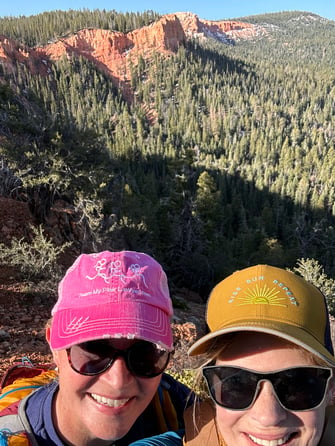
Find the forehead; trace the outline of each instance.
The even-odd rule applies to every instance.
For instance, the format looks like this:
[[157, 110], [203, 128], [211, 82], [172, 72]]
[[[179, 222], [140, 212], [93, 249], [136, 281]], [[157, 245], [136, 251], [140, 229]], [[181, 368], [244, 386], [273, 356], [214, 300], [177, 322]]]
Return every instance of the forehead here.
[[229, 364], [253, 369], [261, 371], [268, 371], [302, 365], [316, 365], [316, 361], [312, 354], [301, 348], [285, 340], [278, 337], [263, 333], [250, 332], [236, 334], [221, 351], [216, 362], [219, 364]]

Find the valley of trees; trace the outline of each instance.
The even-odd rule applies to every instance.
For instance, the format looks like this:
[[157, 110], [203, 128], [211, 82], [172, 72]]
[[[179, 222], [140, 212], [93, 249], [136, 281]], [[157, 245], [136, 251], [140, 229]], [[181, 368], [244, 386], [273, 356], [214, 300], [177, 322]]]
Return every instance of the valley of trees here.
[[[133, 249], [150, 253], [164, 265], [173, 286], [195, 290], [205, 297], [213, 284], [236, 269], [260, 262], [293, 269], [299, 259], [315, 259], [329, 276], [335, 276], [335, 23], [297, 12], [250, 17], [242, 20], [269, 24], [269, 37], [226, 45], [213, 40], [189, 42], [173, 56], [155, 55], [148, 63], [141, 59], [132, 67], [131, 88], [135, 92], [133, 103], [127, 103], [118, 88], [91, 63], [83, 59], [65, 59], [55, 63], [48, 78], [32, 75], [22, 65], [11, 75], [0, 68], [0, 164], [11, 172], [13, 181], [0, 185], [2, 195], [14, 197], [18, 178], [28, 200], [30, 188], [47, 188], [51, 197], [64, 196], [88, 219], [94, 239], [92, 245], [81, 249]], [[102, 27], [125, 32], [149, 23], [159, 17], [155, 12], [119, 14], [114, 11], [92, 11], [47, 12], [38, 16], [0, 19], [0, 34], [30, 45], [42, 45], [53, 39], [85, 27]]]

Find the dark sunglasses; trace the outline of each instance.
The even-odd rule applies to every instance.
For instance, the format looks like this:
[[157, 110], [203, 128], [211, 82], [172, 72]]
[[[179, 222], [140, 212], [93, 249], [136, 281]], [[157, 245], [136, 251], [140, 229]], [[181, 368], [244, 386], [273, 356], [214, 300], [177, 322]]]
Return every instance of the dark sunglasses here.
[[254, 403], [258, 395], [261, 381], [270, 381], [275, 391], [278, 400], [285, 409], [292, 411], [306, 411], [317, 407], [323, 402], [326, 392], [328, 382], [332, 374], [332, 369], [312, 366], [289, 368], [272, 372], [262, 373], [238, 367], [222, 366], [208, 366], [203, 368], [203, 374], [206, 380], [210, 394], [215, 403], [225, 408], [232, 410], [245, 410], [251, 407]]
[[118, 356], [123, 358], [129, 371], [135, 376], [145, 378], [152, 378], [161, 374], [167, 366], [170, 356], [170, 352], [159, 348], [157, 345], [147, 341], [140, 341], [136, 342], [128, 348], [121, 350], [114, 348], [109, 340], [97, 340], [95, 341], [90, 341], [75, 345], [67, 349], [68, 360], [73, 370], [83, 375], [92, 376], [101, 374], [111, 367]]

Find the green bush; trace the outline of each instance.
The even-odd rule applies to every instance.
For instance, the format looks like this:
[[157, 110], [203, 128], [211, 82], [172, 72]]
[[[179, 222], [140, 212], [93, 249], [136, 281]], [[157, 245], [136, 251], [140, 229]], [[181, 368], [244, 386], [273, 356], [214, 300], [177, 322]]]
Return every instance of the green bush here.
[[168, 368], [167, 373], [174, 377], [177, 380], [187, 386], [191, 389], [198, 395], [202, 398], [208, 398], [209, 394], [204, 379], [199, 379], [199, 375], [200, 371], [195, 369], [182, 369], [178, 371], [169, 370]]
[[315, 285], [324, 295], [328, 306], [329, 312], [332, 316], [335, 316], [335, 279], [328, 277], [324, 270], [324, 268], [317, 260], [308, 258], [306, 259], [302, 258], [297, 261], [297, 266], [293, 268], [294, 272], [300, 275], [306, 280]]
[[23, 239], [12, 238], [10, 246], [0, 243], [0, 264], [16, 267], [20, 273], [28, 279], [37, 281], [52, 278], [58, 282], [62, 272], [57, 262], [58, 256], [72, 243], [65, 243], [61, 246], [55, 246], [50, 239], [47, 238], [41, 226], [37, 227], [31, 226], [33, 237], [30, 243]]

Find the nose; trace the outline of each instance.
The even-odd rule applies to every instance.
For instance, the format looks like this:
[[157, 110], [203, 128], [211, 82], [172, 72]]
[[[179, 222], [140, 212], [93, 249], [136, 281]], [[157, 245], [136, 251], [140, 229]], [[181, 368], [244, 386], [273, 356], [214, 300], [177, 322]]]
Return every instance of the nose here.
[[260, 383], [260, 387], [259, 392], [255, 401], [253, 405], [249, 410], [251, 415], [254, 420], [258, 422], [261, 426], [265, 427], [272, 426], [276, 426], [282, 422], [288, 415], [288, 411], [284, 408], [281, 405], [277, 398], [274, 390], [271, 383], [269, 381], [265, 381]]
[[113, 386], [113, 388], [118, 389], [118, 388], [122, 389], [135, 379], [133, 375], [129, 370], [123, 357], [121, 356], [117, 356], [110, 367], [103, 373], [101, 374], [101, 378], [108, 381], [109, 385]]

